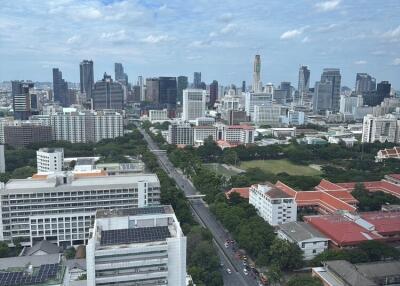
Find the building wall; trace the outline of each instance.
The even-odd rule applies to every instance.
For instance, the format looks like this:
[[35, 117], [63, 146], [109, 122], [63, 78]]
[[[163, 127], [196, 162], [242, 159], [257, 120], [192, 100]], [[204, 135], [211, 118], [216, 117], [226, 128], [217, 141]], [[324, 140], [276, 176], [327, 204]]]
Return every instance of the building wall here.
[[182, 119], [185, 121], [194, 120], [200, 117], [204, 117], [205, 116], [206, 106], [206, 91], [199, 89], [185, 89], [187, 90], [183, 90], [183, 110]]
[[45, 172], [57, 172], [62, 171], [64, 155], [64, 153], [62, 149], [58, 150], [53, 150], [50, 152], [47, 151], [42, 149], [40, 149], [36, 152], [37, 156], [37, 171], [38, 173]]

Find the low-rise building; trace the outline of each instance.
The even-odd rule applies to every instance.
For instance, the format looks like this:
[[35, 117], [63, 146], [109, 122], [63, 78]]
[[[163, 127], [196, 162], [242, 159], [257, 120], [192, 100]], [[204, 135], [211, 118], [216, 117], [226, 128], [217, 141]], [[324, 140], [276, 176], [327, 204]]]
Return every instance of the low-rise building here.
[[181, 229], [178, 221], [171, 206], [159, 206], [147, 208], [123, 209], [97, 210], [93, 234], [87, 246], [87, 286], [114, 285], [163, 285], [186, 286], [186, 238]]
[[249, 203], [255, 207], [259, 215], [272, 226], [276, 226], [283, 223], [289, 222], [293, 222], [297, 220], [297, 206], [295, 200], [289, 195], [272, 184], [267, 182], [263, 184], [253, 185], [250, 187], [249, 194]]
[[210, 138], [214, 141], [216, 141], [217, 133], [217, 129], [216, 127], [211, 125], [212, 126], [197, 126], [193, 127], [194, 135], [194, 142], [197, 144], [202, 145], [203, 142], [204, 144], [204, 140]]
[[390, 159], [400, 159], [400, 147], [394, 147], [390, 149], [383, 149], [378, 151], [376, 156], [375, 159], [376, 162], [382, 162], [383, 160]]
[[37, 158], [37, 172], [40, 173], [58, 172], [62, 171], [64, 158], [64, 152], [63, 148], [41, 148], [36, 152]]
[[310, 260], [328, 248], [329, 239], [324, 235], [310, 225], [306, 223], [302, 222], [290, 222], [279, 225], [278, 233], [278, 237], [289, 241], [297, 244], [302, 251], [305, 260]]
[[168, 121], [169, 120], [168, 115], [168, 110], [166, 109], [162, 109], [164, 110], [149, 110], [149, 114], [148, 118], [151, 123], [160, 122]]
[[255, 132], [255, 128], [249, 125], [230, 125], [232, 126], [227, 126], [225, 129], [225, 133], [224, 137], [225, 141], [226, 141], [231, 144], [249, 144], [254, 143]]

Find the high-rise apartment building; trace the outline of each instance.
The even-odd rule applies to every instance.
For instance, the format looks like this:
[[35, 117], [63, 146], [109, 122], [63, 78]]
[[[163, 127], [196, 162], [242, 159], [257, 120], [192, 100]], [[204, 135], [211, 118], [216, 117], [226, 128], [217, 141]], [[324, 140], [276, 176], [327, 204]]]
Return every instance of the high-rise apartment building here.
[[0, 186], [0, 192], [2, 204], [0, 211], [0, 218], [2, 222], [2, 227], [0, 231], [0, 240], [12, 241], [17, 239], [26, 244], [31, 245], [38, 241], [46, 240], [66, 247], [71, 245], [86, 244], [90, 236], [90, 230], [94, 225], [95, 214], [97, 209], [130, 208], [156, 206], [160, 204], [160, 182], [155, 174], [139, 174], [104, 176], [76, 176], [70, 172], [63, 172], [51, 174], [34, 179], [13, 179]]
[[93, 105], [93, 109], [98, 110], [109, 109], [122, 110], [124, 105], [124, 90], [122, 86], [119, 82], [114, 82], [110, 76], [104, 73], [103, 79], [95, 83], [92, 93]]
[[247, 113], [247, 115], [253, 116], [254, 110], [255, 105], [262, 106], [267, 106], [272, 104], [272, 99], [273, 95], [272, 94], [247, 92], [245, 95], [245, 109]]
[[178, 221], [171, 206], [159, 206], [155, 207], [122, 209], [99, 210], [96, 214], [93, 234], [89, 241], [87, 248], [87, 286], [111, 285], [163, 285], [186, 286], [186, 238], [181, 229]]
[[177, 108], [176, 107], [177, 97], [177, 84], [176, 77], [159, 77], [159, 102], [160, 104], [165, 106], [168, 110]]
[[80, 91], [81, 93], [85, 93], [86, 97], [86, 99], [91, 99], [92, 97], [92, 91], [94, 84], [94, 74], [93, 61], [91, 60], [83, 60], [80, 64]]
[[200, 89], [201, 87], [201, 72], [194, 72], [193, 87], [196, 89]]
[[390, 114], [383, 116], [376, 117], [371, 114], [369, 114], [364, 117], [363, 123], [362, 142], [369, 143], [373, 143], [377, 141], [382, 143], [387, 142], [396, 143], [400, 143], [400, 122], [394, 115]]
[[168, 140], [167, 140], [169, 144], [182, 145], [193, 145], [193, 129], [189, 122], [173, 122], [170, 126], [169, 124], [168, 133]]
[[146, 101], [154, 103], [159, 103], [159, 79], [157, 78], [147, 78], [146, 81]]
[[309, 102], [309, 95], [310, 75], [310, 71], [307, 66], [300, 66], [299, 70], [298, 81], [298, 104], [303, 105]]
[[30, 123], [31, 122], [23, 122], [19, 125], [14, 125], [4, 126], [4, 133], [5, 143], [11, 146], [18, 147], [24, 147], [31, 144], [36, 143], [44, 143], [52, 141], [52, 131], [51, 127], [47, 126], [42, 126]]
[[31, 95], [34, 85], [34, 84], [30, 82], [16, 81], [12, 81], [12, 89], [13, 109], [14, 119], [23, 120], [27, 120], [31, 114]]
[[201, 117], [205, 116], [206, 106], [206, 91], [201, 89], [185, 89], [183, 92], [183, 102], [182, 109], [183, 107], [182, 119], [185, 121], [194, 120]]
[[188, 88], [188, 77], [186, 76], [178, 76], [177, 79], [177, 101], [179, 101], [181, 105], [182, 104], [183, 98], [183, 90]]
[[126, 86], [128, 85], [128, 76], [124, 71], [124, 69], [122, 63], [116, 63], [114, 64], [115, 74], [115, 81], [116, 81]]
[[211, 108], [215, 106], [214, 105], [218, 98], [218, 81], [214, 80], [213, 81], [210, 85], [210, 96], [209, 105]]
[[64, 156], [64, 152], [63, 148], [41, 148], [36, 152], [37, 158], [37, 171], [39, 174], [41, 173], [58, 172], [62, 171], [63, 167]]
[[68, 85], [66, 81], [62, 78], [62, 72], [57, 68], [53, 68], [52, 73], [53, 71], [53, 101], [59, 102], [61, 106], [66, 107], [68, 107], [70, 104], [68, 97]]
[[253, 87], [252, 85], [253, 92], [257, 93], [262, 92], [261, 75], [261, 60], [260, 55], [256, 55], [254, 60], [253, 73]]
[[330, 82], [332, 87], [330, 94], [330, 100], [331, 105], [329, 109], [334, 113], [339, 112], [340, 104], [340, 100], [341, 78], [340, 69], [330, 68], [325, 68], [321, 76], [321, 82]]

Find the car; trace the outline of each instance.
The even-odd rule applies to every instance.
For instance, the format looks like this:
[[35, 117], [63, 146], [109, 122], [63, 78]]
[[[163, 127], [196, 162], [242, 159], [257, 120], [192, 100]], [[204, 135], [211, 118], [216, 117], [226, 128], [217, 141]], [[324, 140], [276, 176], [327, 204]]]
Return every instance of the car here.
[[230, 245], [226, 243], [224, 244], [225, 248], [228, 248], [229, 246]]
[[224, 265], [224, 263], [221, 262], [220, 265], [222, 268]]
[[245, 266], [247, 266], [247, 263], [244, 259], [243, 264]]
[[230, 268], [227, 268], [226, 271], [228, 274], [231, 274], [232, 272]]
[[244, 268], [243, 271], [245, 275], [246, 275], [250, 274], [248, 273], [247, 269]]

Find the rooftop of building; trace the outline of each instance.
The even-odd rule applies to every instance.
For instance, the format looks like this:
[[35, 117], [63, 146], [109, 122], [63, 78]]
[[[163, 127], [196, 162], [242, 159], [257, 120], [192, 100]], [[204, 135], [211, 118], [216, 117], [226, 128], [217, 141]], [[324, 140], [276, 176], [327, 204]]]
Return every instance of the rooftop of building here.
[[64, 151], [64, 149], [62, 148], [41, 148], [37, 151], [41, 152], [50, 153], [63, 153]]
[[142, 227], [138, 228], [118, 229], [109, 230], [101, 231], [100, 244], [101, 246], [114, 245], [126, 244], [139, 243], [146, 243], [150, 242], [163, 241], [171, 237], [171, 233], [168, 226], [155, 226], [153, 227]]
[[46, 240], [41, 240], [43, 241], [38, 242], [31, 247], [26, 247], [23, 251], [22, 255], [25, 256], [30, 256], [34, 255], [39, 252], [43, 252], [49, 254], [56, 254], [60, 253], [60, 249], [57, 245], [50, 242]]
[[233, 188], [226, 192], [225, 194], [227, 198], [233, 193], [237, 193], [241, 196], [240, 197], [247, 199], [249, 198], [249, 187], [245, 187], [241, 188]]
[[255, 127], [249, 125], [245, 125], [246, 124], [242, 125], [230, 125], [226, 127], [229, 129], [236, 129], [251, 130], [255, 130]]
[[314, 228], [310, 225], [304, 222], [288, 222], [290, 223], [286, 223], [279, 225], [279, 229], [287, 236], [293, 240], [293, 241], [300, 242], [311, 239], [316, 238], [328, 239], [328, 238], [316, 229]]
[[352, 286], [377, 286], [377, 284], [358, 272], [355, 266], [349, 262], [344, 260], [335, 260], [333, 261], [329, 261], [325, 262], [325, 268], [330, 272], [331, 272], [341, 280], [347, 285]]
[[107, 218], [111, 217], [132, 216], [144, 215], [159, 214], [173, 214], [174, 212], [173, 208], [169, 205], [164, 205], [162, 206], [144, 207], [140, 208], [120, 209], [105, 209], [97, 210], [96, 214], [96, 218]]
[[400, 234], [400, 211], [393, 211], [391, 212], [387, 211], [383, 212], [382, 210], [378, 212], [368, 212], [360, 213], [360, 217], [371, 224], [374, 225], [375, 229], [379, 234], [384, 235]]
[[293, 198], [290, 195], [278, 188], [276, 186], [269, 182], [265, 182], [265, 183], [258, 184], [256, 185], [252, 185], [251, 189], [252, 188], [254, 188], [259, 190], [265, 194], [267, 196], [273, 199], [284, 198]]

